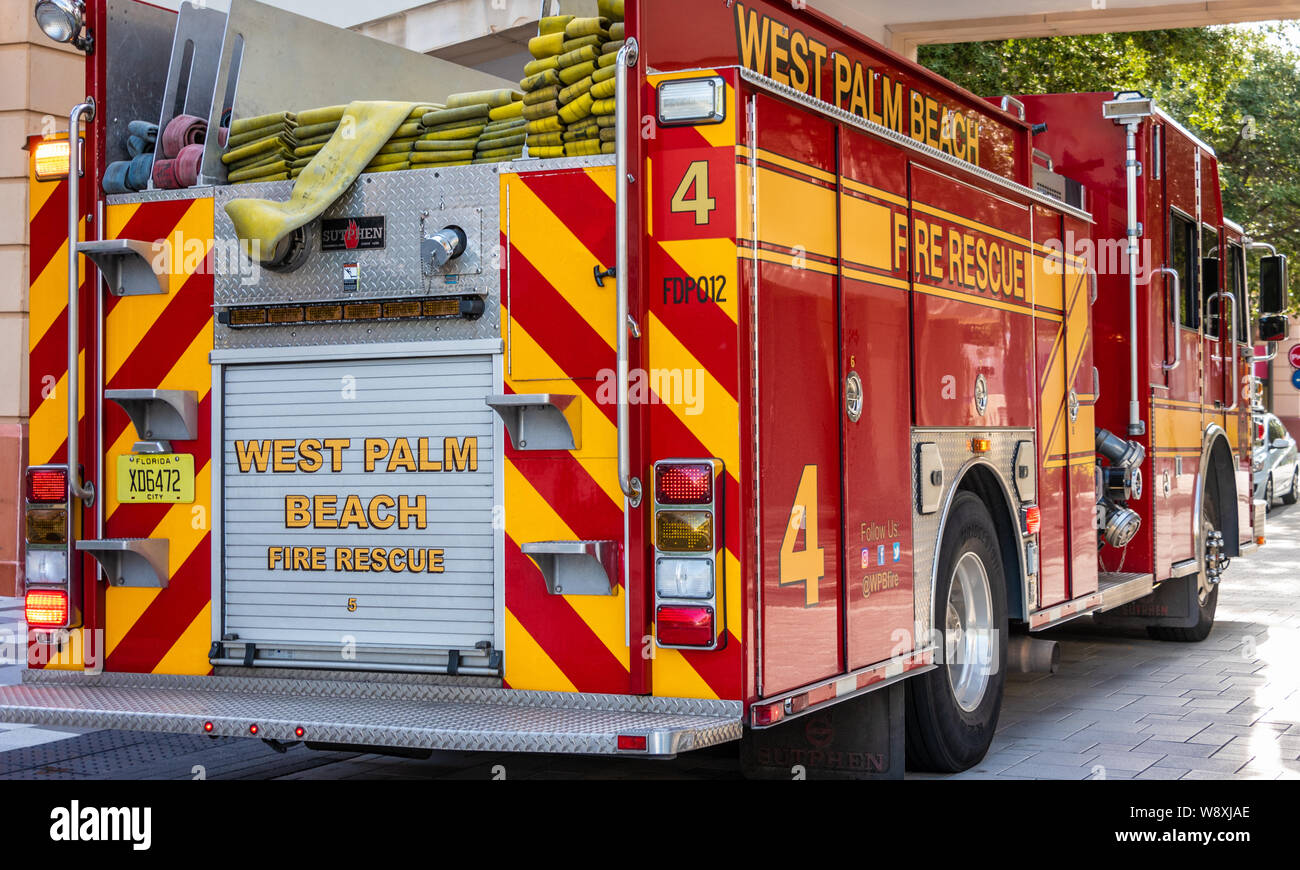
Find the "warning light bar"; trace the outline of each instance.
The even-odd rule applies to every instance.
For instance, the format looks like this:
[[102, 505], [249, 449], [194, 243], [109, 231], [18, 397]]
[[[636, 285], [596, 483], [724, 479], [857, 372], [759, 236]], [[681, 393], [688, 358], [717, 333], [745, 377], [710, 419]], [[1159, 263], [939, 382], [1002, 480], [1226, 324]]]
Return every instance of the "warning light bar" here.
[[27, 474], [27, 500], [32, 503], [51, 504], [67, 503], [67, 468], [29, 468]]
[[267, 306], [237, 306], [218, 311], [217, 320], [224, 325], [234, 328], [286, 325], [413, 320], [458, 317], [475, 320], [485, 312], [485, 301], [480, 295], [462, 296], [424, 297], [357, 302]]

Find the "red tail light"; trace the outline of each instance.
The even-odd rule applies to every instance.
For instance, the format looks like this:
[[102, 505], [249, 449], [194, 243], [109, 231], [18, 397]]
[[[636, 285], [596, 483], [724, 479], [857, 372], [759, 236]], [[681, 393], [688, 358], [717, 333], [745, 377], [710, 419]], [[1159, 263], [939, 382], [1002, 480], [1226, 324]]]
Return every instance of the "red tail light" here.
[[67, 501], [67, 469], [36, 468], [27, 470], [27, 501], [37, 503], [63, 503]]
[[662, 605], [656, 610], [656, 630], [657, 640], [661, 645], [691, 647], [709, 647], [713, 645], [715, 635], [714, 628], [714, 608], [703, 606]]
[[713, 501], [713, 468], [708, 464], [685, 464], [681, 465], [663, 465], [657, 469], [655, 485], [655, 499], [661, 504], [706, 504]]
[[69, 614], [69, 602], [67, 593], [62, 590], [29, 590], [25, 597], [25, 619], [29, 628], [61, 628], [67, 625]]
[[642, 735], [617, 735], [617, 749], [623, 751], [646, 751], [647, 747], [647, 738]]

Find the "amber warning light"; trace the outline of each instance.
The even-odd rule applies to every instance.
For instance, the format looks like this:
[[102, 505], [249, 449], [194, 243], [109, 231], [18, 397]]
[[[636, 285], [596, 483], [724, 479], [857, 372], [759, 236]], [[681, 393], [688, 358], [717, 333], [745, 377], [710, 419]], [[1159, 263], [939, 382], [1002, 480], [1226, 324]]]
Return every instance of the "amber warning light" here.
[[[52, 139], [39, 142], [35, 148], [34, 165], [36, 180], [43, 182], [60, 180], [67, 177], [70, 164], [70, 141], [66, 139]], [[79, 140], [79, 148], [80, 144], [83, 140]]]

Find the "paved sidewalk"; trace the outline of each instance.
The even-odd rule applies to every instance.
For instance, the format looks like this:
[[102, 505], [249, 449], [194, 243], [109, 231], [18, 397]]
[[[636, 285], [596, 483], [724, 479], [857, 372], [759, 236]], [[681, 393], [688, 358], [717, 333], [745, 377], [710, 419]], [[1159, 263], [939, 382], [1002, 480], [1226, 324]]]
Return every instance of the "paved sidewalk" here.
[[1042, 635], [1062, 642], [1062, 662], [1057, 675], [1014, 675], [1009, 678], [999, 731], [989, 755], [975, 769], [951, 778], [1156, 779], [1300, 779], [1300, 507], [1277, 506], [1268, 518], [1268, 544], [1252, 555], [1234, 560], [1222, 583], [1214, 631], [1200, 644], [1165, 643], [1148, 639], [1144, 633], [1097, 628], [1086, 617]]
[[[21, 598], [0, 597], [0, 685], [13, 685], [20, 682], [26, 654], [26, 626], [23, 615], [23, 602]], [[72, 737], [85, 732], [80, 729], [67, 729], [0, 722], [0, 753], [44, 744]]]

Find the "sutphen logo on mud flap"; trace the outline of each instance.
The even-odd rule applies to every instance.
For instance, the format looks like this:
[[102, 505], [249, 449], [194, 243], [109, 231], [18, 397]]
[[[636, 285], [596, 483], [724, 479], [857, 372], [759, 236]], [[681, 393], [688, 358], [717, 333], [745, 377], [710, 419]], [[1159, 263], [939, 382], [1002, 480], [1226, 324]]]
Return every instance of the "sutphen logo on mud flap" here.
[[321, 221], [321, 250], [326, 251], [334, 251], [364, 249], [383, 249], [386, 245], [386, 220], [384, 216], [366, 216], [345, 218], [325, 219]]

